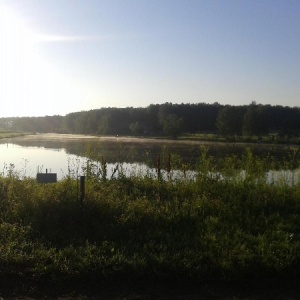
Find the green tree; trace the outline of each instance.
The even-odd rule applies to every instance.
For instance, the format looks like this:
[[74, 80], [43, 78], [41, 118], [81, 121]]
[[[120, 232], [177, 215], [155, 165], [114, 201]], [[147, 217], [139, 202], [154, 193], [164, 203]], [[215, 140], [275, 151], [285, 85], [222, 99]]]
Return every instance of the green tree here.
[[219, 111], [216, 122], [216, 126], [218, 130], [221, 134], [228, 135], [232, 135], [236, 134], [238, 135], [242, 134], [243, 118], [244, 113], [245, 115], [245, 107], [239, 106], [226, 106], [222, 108]]
[[245, 111], [244, 107], [238, 106], [231, 106], [227, 105], [219, 110], [218, 116], [216, 122], [216, 126], [219, 132], [220, 133], [226, 135], [241, 134], [242, 132], [243, 120], [243, 116]]
[[163, 121], [163, 131], [166, 136], [170, 136], [174, 138], [177, 138], [180, 133], [182, 132], [183, 124], [183, 119], [178, 117], [176, 114], [170, 114], [166, 116]]
[[132, 134], [136, 135], [140, 134], [141, 131], [140, 126], [138, 121], [135, 122], [130, 124], [130, 126], [129, 126], [132, 133]]
[[105, 114], [107, 115], [103, 115], [100, 119], [98, 123], [98, 127], [97, 130], [98, 134], [102, 134], [104, 135], [108, 134], [109, 130], [109, 127], [111, 122], [111, 118], [109, 114]]
[[243, 130], [244, 134], [251, 135], [263, 135], [268, 133], [268, 118], [266, 108], [262, 105], [257, 105], [256, 102], [252, 102], [248, 107], [243, 119]]

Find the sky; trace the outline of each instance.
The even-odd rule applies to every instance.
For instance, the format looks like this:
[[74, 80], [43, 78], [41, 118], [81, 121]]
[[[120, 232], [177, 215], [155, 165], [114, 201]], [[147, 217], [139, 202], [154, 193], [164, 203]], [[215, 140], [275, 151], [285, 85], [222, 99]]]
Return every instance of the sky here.
[[72, 112], [110, 107], [146, 107], [151, 104], [172, 103], [215, 103], [237, 105], [249, 104], [253, 101], [263, 104], [290, 106], [300, 106], [300, 0], [294, 0], [50, 0], [0, 0], [0, 117], [62, 115]]

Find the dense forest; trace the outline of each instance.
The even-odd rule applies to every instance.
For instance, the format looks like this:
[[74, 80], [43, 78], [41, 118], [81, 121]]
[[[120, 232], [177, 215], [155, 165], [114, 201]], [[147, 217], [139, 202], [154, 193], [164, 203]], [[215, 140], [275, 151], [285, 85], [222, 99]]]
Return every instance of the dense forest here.
[[145, 108], [135, 108], [131, 107], [123, 108], [104, 108], [78, 112], [70, 113], [65, 116], [25, 117], [0, 118], [0, 128], [26, 132], [45, 132], [83, 134], [112, 135], [165, 136], [174, 138], [184, 133], [215, 133], [226, 136], [239, 135], [257, 136], [271, 134], [291, 136], [300, 136], [300, 107], [275, 106], [258, 104], [254, 102], [248, 105], [239, 106], [223, 105], [218, 103], [210, 104], [203, 103], [193, 104], [173, 104], [168, 102], [163, 104], [153, 104]]

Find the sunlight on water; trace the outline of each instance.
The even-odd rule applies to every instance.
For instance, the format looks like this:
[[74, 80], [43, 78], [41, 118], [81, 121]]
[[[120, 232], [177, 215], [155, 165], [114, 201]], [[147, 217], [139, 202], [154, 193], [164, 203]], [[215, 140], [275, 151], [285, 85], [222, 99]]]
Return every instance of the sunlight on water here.
[[66, 153], [65, 149], [51, 149], [40, 147], [23, 147], [18, 145], [12, 144], [0, 144], [0, 154], [1, 152], [0, 161], [0, 174], [6, 175], [8, 169], [14, 165], [14, 169], [20, 177], [36, 177], [36, 172], [46, 172], [46, 168], [50, 172], [57, 173], [59, 179], [60, 179], [67, 174], [68, 166], [68, 161], [73, 160], [77, 158], [77, 156], [68, 154]]
[[[53, 173], [57, 173], [58, 180], [70, 175], [74, 178], [83, 174], [82, 166], [85, 166], [87, 158], [66, 153], [66, 149], [59, 148], [29, 147], [20, 146], [12, 143], [5, 144], [0, 144], [0, 174], [6, 176], [11, 168], [20, 178], [29, 177], [35, 178], [38, 172], [45, 173], [46, 171]], [[136, 163], [133, 164], [129, 163], [123, 163], [119, 170], [125, 174], [126, 176], [142, 174], [146, 174], [147, 170], [147, 165]], [[114, 169], [117, 165], [117, 163], [107, 163], [107, 175], [109, 179], [112, 175]], [[155, 169], [150, 172], [155, 176]]]
[[[37, 173], [45, 173], [46, 169], [50, 173], [57, 173], [58, 181], [69, 175], [74, 178], [84, 174], [84, 168], [87, 163], [87, 158], [83, 156], [67, 153], [65, 148], [58, 148], [30, 146], [22, 146], [10, 143], [0, 144], [0, 175], [7, 176], [12, 171], [22, 179], [26, 177], [30, 177], [35, 178]], [[130, 163], [121, 161], [118, 163], [107, 163], [107, 179], [116, 176], [121, 173], [126, 176], [142, 176], [157, 177], [157, 173], [155, 168], [151, 168], [145, 164], [138, 162]], [[300, 184], [300, 169], [295, 170], [283, 170], [279, 171], [271, 170], [265, 173], [265, 181], [270, 184], [290, 184], [288, 185]], [[195, 171], [187, 170], [185, 172], [178, 170], [173, 170], [169, 173], [162, 169], [161, 174], [162, 178], [166, 180], [169, 178], [175, 179], [181, 179], [194, 180], [197, 176]], [[223, 176], [219, 173], [210, 173], [211, 178], [218, 178], [222, 180]], [[241, 171], [238, 176], [242, 179], [245, 178], [245, 171]], [[101, 169], [101, 162], [92, 162], [100, 169]], [[118, 165], [118, 172], [114, 171]]]

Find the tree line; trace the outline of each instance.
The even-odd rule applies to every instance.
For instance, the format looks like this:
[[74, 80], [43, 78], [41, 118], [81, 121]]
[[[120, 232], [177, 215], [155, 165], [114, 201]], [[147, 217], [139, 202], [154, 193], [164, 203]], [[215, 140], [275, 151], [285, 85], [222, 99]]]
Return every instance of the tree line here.
[[117, 108], [111, 107], [71, 113], [64, 116], [26, 117], [0, 118], [0, 127], [8, 129], [26, 132], [36, 132], [47, 133], [45, 132], [80, 134], [113, 135], [161, 136], [176, 137], [183, 133], [215, 133], [226, 136], [239, 135], [257, 136], [271, 134], [275, 134], [293, 136], [299, 136], [300, 132], [300, 107], [295, 107], [264, 105], [253, 102], [248, 105], [236, 106], [228, 105], [199, 103], [195, 104], [174, 104], [167, 102], [163, 104], [152, 104], [145, 108], [135, 108], [131, 107], [123, 108]]

